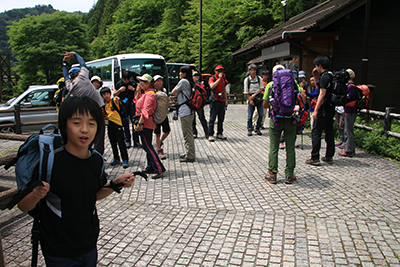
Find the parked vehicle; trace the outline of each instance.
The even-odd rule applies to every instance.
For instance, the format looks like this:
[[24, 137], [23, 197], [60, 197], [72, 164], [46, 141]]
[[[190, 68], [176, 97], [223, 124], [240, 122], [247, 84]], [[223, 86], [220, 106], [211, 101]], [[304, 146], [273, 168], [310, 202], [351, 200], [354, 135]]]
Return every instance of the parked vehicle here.
[[[57, 85], [34, 85], [36, 86], [31, 86], [24, 92], [19, 96], [12, 100], [7, 101], [7, 103], [2, 107], [0, 107], [0, 111], [10, 111], [5, 113], [0, 113], [0, 132], [5, 133], [15, 133], [15, 126], [10, 126], [2, 127], [2, 123], [3, 124], [15, 123], [14, 110], [14, 105], [19, 104], [21, 109], [22, 108], [54, 107], [53, 97], [57, 89]], [[57, 112], [55, 108], [54, 110], [37, 111], [33, 111], [21, 112], [21, 123], [30, 122], [52, 121], [58, 119]], [[22, 129], [39, 129], [43, 126], [38, 125], [36, 126], [30, 126]]]

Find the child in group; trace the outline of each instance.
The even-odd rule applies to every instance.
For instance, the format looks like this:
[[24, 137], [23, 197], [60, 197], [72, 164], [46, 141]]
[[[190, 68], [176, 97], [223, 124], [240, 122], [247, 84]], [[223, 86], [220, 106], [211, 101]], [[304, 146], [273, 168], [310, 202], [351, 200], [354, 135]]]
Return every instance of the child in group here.
[[123, 168], [128, 168], [128, 157], [127, 148], [124, 139], [124, 130], [122, 120], [119, 112], [120, 108], [119, 99], [118, 97], [111, 98], [111, 90], [107, 87], [103, 87], [100, 92], [101, 95], [105, 101], [104, 112], [105, 117], [108, 122], [108, 134], [109, 140], [112, 148], [114, 160], [110, 163], [113, 166], [121, 163], [118, 151], [118, 146], [120, 151], [123, 162]]
[[[135, 177], [131, 174], [123, 174], [108, 183], [103, 169], [104, 159], [99, 153], [90, 147], [98, 137], [100, 128], [103, 126], [104, 120], [102, 112], [97, 103], [88, 97], [71, 97], [62, 103], [59, 115], [58, 124], [65, 145], [55, 151], [54, 161], [51, 182], [49, 183], [42, 181], [42, 185], [34, 188], [32, 192], [25, 197], [17, 205], [23, 211], [32, 211], [40, 200], [40, 210], [34, 209], [40, 215], [40, 242], [44, 258], [47, 266], [97, 266], [97, 242], [100, 228], [96, 208], [96, 201], [106, 198], [114, 191], [118, 191], [123, 187], [131, 187]], [[30, 183], [40, 179], [37, 165]]]

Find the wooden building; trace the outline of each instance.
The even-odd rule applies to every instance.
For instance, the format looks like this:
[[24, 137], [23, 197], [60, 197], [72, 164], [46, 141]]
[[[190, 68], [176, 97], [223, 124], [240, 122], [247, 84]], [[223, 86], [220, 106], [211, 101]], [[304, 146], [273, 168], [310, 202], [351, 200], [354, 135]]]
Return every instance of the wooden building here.
[[249, 63], [255, 63], [261, 69], [267, 69], [271, 70], [274, 65], [280, 63], [294, 70], [305, 70], [309, 78], [314, 67], [313, 60], [317, 55], [322, 54], [331, 56], [331, 70], [352, 68], [356, 74], [355, 83], [363, 83], [374, 86], [373, 91], [373, 98], [370, 109], [383, 110], [389, 106], [395, 107], [394, 112], [400, 113], [400, 73], [398, 74], [400, 63], [400, 17], [398, 13], [400, 9], [400, 0], [329, 0], [296, 16], [257, 39], [247, 44], [242, 48], [231, 54], [233, 58], [245, 58]]

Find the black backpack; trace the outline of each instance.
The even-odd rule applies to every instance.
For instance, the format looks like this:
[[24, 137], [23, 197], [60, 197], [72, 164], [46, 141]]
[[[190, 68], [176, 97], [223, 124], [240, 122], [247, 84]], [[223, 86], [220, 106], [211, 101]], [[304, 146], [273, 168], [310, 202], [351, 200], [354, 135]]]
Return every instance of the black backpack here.
[[343, 69], [339, 71], [331, 72], [327, 72], [333, 76], [332, 81], [330, 85], [331, 93], [330, 91], [329, 101], [332, 106], [344, 106], [347, 102], [347, 82], [349, 81], [350, 77], [349, 73]]

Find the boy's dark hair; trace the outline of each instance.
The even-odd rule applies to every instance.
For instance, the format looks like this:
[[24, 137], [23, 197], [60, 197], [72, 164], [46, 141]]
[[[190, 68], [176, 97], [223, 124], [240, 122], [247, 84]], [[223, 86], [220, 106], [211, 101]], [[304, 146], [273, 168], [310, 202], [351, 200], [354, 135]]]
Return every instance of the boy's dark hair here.
[[65, 100], [62, 104], [59, 111], [58, 122], [59, 129], [63, 139], [65, 145], [67, 143], [68, 139], [66, 132], [67, 121], [72, 118], [73, 115], [77, 113], [81, 115], [86, 114], [91, 115], [97, 123], [97, 129], [95, 137], [89, 147], [91, 147], [93, 143], [97, 142], [99, 135], [101, 131], [104, 127], [104, 115], [101, 109], [97, 103], [89, 97], [85, 96], [73, 96], [75, 97], [70, 97]]
[[103, 94], [108, 92], [109, 93], [111, 94], [111, 92], [110, 88], [106, 87], [103, 87], [100, 91], [100, 95], [103, 96]]
[[263, 70], [262, 73], [262, 75], [270, 75], [270, 71], [268, 70]]
[[129, 81], [130, 77], [130, 73], [127, 71], [123, 71], [122, 74], [122, 79], [128, 79]]
[[329, 69], [330, 65], [330, 61], [328, 57], [324, 55], [320, 55], [318, 56], [314, 59], [313, 64], [317, 66], [317, 65], [321, 65], [323, 69]]

